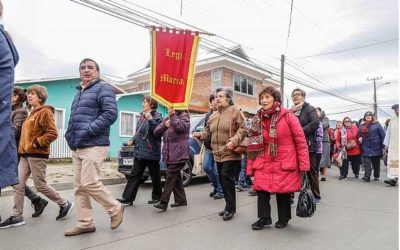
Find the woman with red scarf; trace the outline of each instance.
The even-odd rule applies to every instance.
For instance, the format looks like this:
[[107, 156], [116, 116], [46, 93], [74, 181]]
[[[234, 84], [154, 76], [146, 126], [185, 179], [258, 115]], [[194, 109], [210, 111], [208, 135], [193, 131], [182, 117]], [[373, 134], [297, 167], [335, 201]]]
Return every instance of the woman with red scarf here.
[[281, 95], [279, 91], [272, 87], [267, 87], [259, 93], [259, 103], [262, 107], [253, 118], [252, 124], [249, 130], [248, 160], [246, 172], [248, 176], [254, 176], [254, 184], [253, 189], [257, 192], [258, 200], [258, 218], [260, 219], [251, 225], [254, 230], [259, 230], [272, 224], [270, 200], [271, 192], [276, 194], [278, 210], [278, 220], [275, 224], [275, 228], [283, 228], [287, 226], [288, 222], [291, 218], [290, 194], [300, 190], [301, 184], [301, 171], [310, 171], [310, 165], [308, 148], [304, 133], [299, 121], [295, 115], [281, 105]]
[[382, 127], [379, 122], [375, 120], [372, 112], [369, 111], [365, 113], [363, 120], [365, 121], [360, 127], [358, 131], [358, 139], [361, 145], [361, 149], [365, 171], [364, 177], [362, 178], [364, 182], [369, 182], [373, 166], [374, 172], [374, 181], [379, 181], [380, 171], [380, 159], [383, 154], [383, 142], [385, 137], [385, 133]]
[[340, 175], [339, 180], [345, 180], [347, 179], [349, 163], [351, 162], [352, 169], [355, 176], [355, 180], [359, 178], [359, 174], [361, 161], [361, 151], [359, 142], [357, 138], [358, 129], [356, 125], [352, 124], [352, 120], [348, 117], [343, 118], [343, 128], [339, 129], [336, 137], [336, 142], [335, 149], [343, 151], [343, 162], [340, 171], [341, 177]]

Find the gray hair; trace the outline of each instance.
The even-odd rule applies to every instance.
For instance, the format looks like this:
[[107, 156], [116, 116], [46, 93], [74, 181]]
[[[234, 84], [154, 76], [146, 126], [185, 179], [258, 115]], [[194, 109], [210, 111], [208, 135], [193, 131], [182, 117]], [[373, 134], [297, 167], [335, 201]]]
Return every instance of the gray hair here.
[[233, 97], [234, 99], [233, 94], [233, 90], [231, 88], [227, 87], [226, 87], [220, 86], [222, 87], [217, 87], [215, 90], [215, 95], [216, 97], [216, 93], [223, 91], [224, 92], [226, 97], [228, 101], [229, 106], [233, 106], [234, 104]]

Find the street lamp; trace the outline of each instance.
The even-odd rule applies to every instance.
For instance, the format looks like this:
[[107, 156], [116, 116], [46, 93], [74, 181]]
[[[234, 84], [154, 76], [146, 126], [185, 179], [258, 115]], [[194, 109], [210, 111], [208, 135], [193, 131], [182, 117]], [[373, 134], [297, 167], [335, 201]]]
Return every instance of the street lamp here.
[[385, 82], [387, 83], [380, 84], [378, 87], [374, 88], [374, 109], [376, 118], [378, 121], [378, 110], [377, 95], [377, 90], [381, 87], [389, 84], [392, 82]]

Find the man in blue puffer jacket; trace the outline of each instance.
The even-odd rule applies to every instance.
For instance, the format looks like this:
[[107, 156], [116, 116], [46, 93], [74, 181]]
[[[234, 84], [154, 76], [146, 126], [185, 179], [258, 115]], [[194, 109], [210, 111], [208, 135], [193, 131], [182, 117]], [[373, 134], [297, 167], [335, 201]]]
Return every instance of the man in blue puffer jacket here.
[[100, 79], [99, 66], [93, 59], [84, 59], [80, 64], [79, 70], [82, 83], [77, 87], [78, 91], [72, 103], [68, 128], [65, 136], [69, 146], [73, 151], [73, 159], [75, 178], [74, 188], [75, 190], [75, 201], [78, 221], [77, 226], [65, 232], [65, 236], [73, 236], [85, 233], [95, 232], [96, 229], [93, 222], [92, 209], [90, 198], [91, 197], [102, 205], [108, 212], [111, 218], [111, 229], [115, 229], [121, 224], [123, 217], [123, 206], [111, 196], [110, 192], [105, 187], [100, 180], [100, 168], [108, 153], [110, 143], [109, 138], [110, 126], [117, 120], [117, 108], [116, 97], [114, 92], [112, 86]]

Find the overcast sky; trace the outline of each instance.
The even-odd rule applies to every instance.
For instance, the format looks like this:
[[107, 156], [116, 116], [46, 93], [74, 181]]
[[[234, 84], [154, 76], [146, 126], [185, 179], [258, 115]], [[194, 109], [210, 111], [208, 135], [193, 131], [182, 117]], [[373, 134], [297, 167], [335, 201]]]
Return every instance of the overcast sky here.
[[[228, 48], [240, 44], [252, 59], [275, 68], [280, 68], [280, 54], [285, 54], [287, 58], [286, 70], [311, 85], [343, 92], [349, 96], [367, 103], [373, 103], [373, 84], [366, 79], [381, 75], [383, 79], [378, 81], [378, 85], [391, 82], [378, 89], [378, 103], [386, 113], [392, 115], [391, 105], [398, 102], [398, 77], [399, 73], [398, 62], [398, 0], [294, 0], [291, 28], [287, 44], [290, 4], [291, 0], [201, 0], [183, 0], [182, 14], [180, 14], [180, 0], [149, 0], [145, 1], [123, 0], [113, 0], [129, 7], [143, 11], [129, 2], [142, 6], [216, 34], [233, 42], [229, 42], [218, 37], [202, 36]], [[4, 8], [3, 24], [11, 34], [20, 53], [21, 60], [17, 68], [16, 80], [54, 77], [77, 76], [79, 61], [86, 56], [97, 60], [100, 65], [102, 73], [122, 77], [142, 68], [149, 60], [150, 46], [149, 33], [147, 29], [120, 20], [67, 0], [3, 0]], [[307, 91], [307, 101], [316, 106], [320, 106], [329, 114], [331, 119], [341, 119], [346, 115], [358, 120], [370, 108], [352, 103], [305, 87], [297, 83], [287, 81], [285, 87], [286, 93], [299, 86]], [[319, 54], [325, 54], [344, 50], [348, 51], [329, 55], [299, 58]], [[379, 113], [381, 121], [387, 118], [383, 113]], [[361, 109], [341, 114], [333, 114], [356, 109]]]

